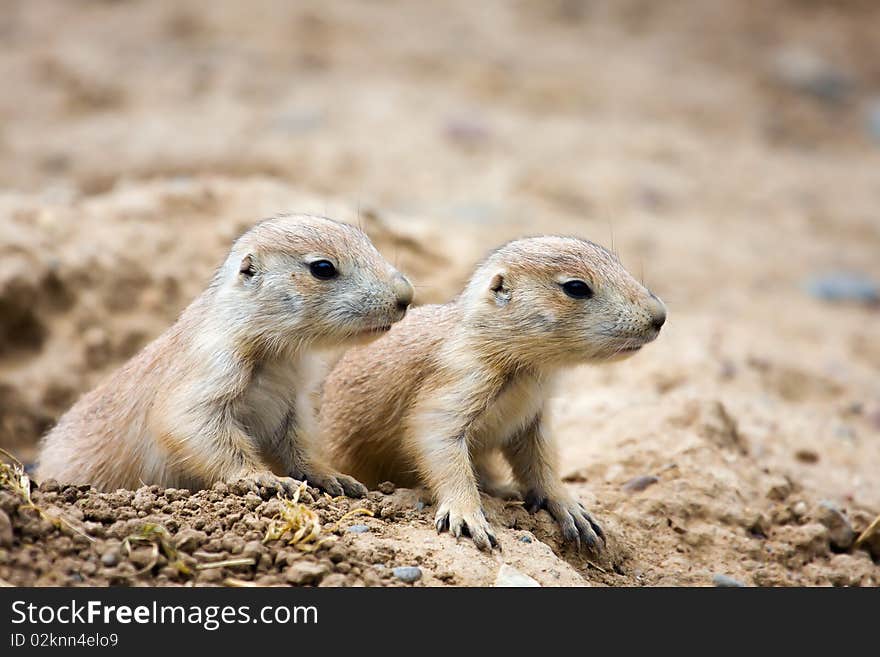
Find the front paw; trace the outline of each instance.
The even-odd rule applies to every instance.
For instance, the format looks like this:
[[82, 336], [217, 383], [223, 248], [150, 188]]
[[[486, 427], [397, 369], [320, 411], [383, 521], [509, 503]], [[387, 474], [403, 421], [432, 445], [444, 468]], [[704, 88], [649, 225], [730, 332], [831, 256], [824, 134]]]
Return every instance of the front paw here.
[[463, 535], [469, 535], [480, 550], [490, 551], [494, 547], [500, 546], [482, 510], [479, 506], [472, 508], [463, 507], [450, 502], [441, 503], [435, 516], [435, 525], [438, 533], [448, 529], [457, 538]]
[[301, 473], [303, 477], [309, 484], [322, 489], [332, 496], [335, 497], [344, 495], [353, 498], [360, 498], [366, 496], [368, 492], [367, 488], [353, 477], [334, 471], [314, 471]]
[[269, 471], [255, 470], [257, 471], [246, 471], [232, 478], [229, 483], [233, 484], [240, 488], [251, 491], [259, 495], [261, 489], [265, 489], [274, 494], [284, 494], [288, 496], [292, 496], [300, 486], [301, 482], [291, 477], [280, 477]]
[[542, 508], [547, 510], [559, 524], [562, 531], [563, 539], [567, 542], [574, 542], [579, 550], [583, 545], [596, 550], [599, 546], [600, 539], [603, 546], [605, 545], [605, 536], [601, 527], [592, 517], [582, 504], [571, 498], [563, 496], [545, 496], [533, 491], [527, 494], [525, 500], [525, 506], [530, 513], [534, 513]]

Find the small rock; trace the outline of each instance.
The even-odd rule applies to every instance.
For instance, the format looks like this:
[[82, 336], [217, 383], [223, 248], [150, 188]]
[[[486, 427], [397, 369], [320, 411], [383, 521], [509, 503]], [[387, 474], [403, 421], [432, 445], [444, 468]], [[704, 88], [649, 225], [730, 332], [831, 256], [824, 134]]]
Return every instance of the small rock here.
[[857, 552], [852, 554], [838, 554], [831, 558], [828, 564], [829, 578], [832, 584], [836, 586], [872, 586], [873, 575], [878, 574], [875, 566], [866, 553]]
[[713, 584], [717, 587], [745, 587], [745, 584], [734, 578], [720, 573], [713, 575]]
[[389, 495], [394, 493], [396, 489], [394, 482], [386, 481], [379, 484], [377, 488], [382, 494]]
[[153, 494], [146, 488], [141, 488], [136, 493], [132, 502], [132, 507], [139, 511], [149, 512], [153, 507], [155, 500]]
[[827, 103], [838, 104], [851, 94], [855, 86], [851, 77], [840, 71], [816, 52], [799, 47], [787, 47], [777, 54], [773, 63], [774, 73], [780, 82], [796, 91], [813, 97]]
[[821, 556], [827, 553], [829, 549], [829, 531], [825, 526], [819, 523], [809, 523], [802, 526], [794, 528], [791, 534], [790, 540], [793, 545], [810, 557], [814, 557]]
[[768, 534], [771, 522], [764, 513], [756, 512], [745, 519], [746, 528], [753, 535], [766, 538]]
[[104, 566], [109, 568], [117, 565], [119, 561], [119, 550], [116, 548], [112, 548], [107, 550], [103, 553], [101, 557], [101, 561]]
[[795, 458], [799, 461], [806, 464], [814, 464], [819, 461], [819, 457], [818, 453], [813, 450], [809, 449], [800, 449], [795, 451]]
[[826, 500], [820, 502], [817, 514], [817, 520], [829, 530], [829, 540], [831, 545], [834, 549], [844, 551], [849, 549], [852, 545], [855, 539], [855, 533], [849, 521], [835, 504]]
[[370, 529], [367, 525], [361, 524], [356, 524], [348, 527], [345, 531], [352, 533], [365, 533], [370, 531]]
[[799, 501], [792, 506], [792, 512], [795, 517], [799, 519], [804, 517], [808, 513], [808, 508], [807, 504], [803, 501]]
[[644, 490], [660, 480], [655, 476], [649, 475], [642, 475], [644, 476], [639, 476], [632, 479], [623, 484], [622, 489], [627, 492], [639, 492]]
[[868, 304], [875, 304], [880, 303], [880, 284], [862, 274], [850, 272], [833, 272], [817, 276], [809, 280], [806, 285], [808, 292], [814, 297], [826, 301], [836, 302], [847, 301]]
[[767, 497], [772, 500], [779, 501], [783, 501], [792, 493], [792, 485], [786, 478], [779, 478], [768, 488]]
[[532, 543], [533, 541], [532, 537], [528, 535], [524, 535], [519, 538], [520, 543], [521, 542], [526, 543]]
[[48, 479], [40, 483], [39, 490], [43, 492], [57, 492], [60, 490], [60, 486], [58, 482], [54, 479]]
[[246, 543], [241, 553], [243, 557], [249, 557], [258, 561], [266, 549], [260, 540], [253, 540]]
[[199, 548], [207, 539], [207, 533], [190, 528], [184, 528], [174, 536], [174, 545], [180, 550], [187, 552], [191, 552]]
[[413, 583], [422, 578], [422, 572], [420, 568], [412, 566], [402, 566], [400, 567], [396, 567], [392, 569], [392, 574], [397, 578], [406, 583]]
[[499, 570], [494, 583], [493, 587], [541, 587], [540, 583], [533, 578], [519, 571], [515, 568], [507, 564], [502, 564]]
[[239, 554], [244, 550], [245, 542], [241, 537], [234, 535], [226, 535], [221, 540], [221, 544], [223, 549], [231, 554]]
[[488, 141], [490, 133], [488, 127], [480, 118], [473, 116], [459, 116], [448, 119], [444, 128], [444, 133], [449, 140], [467, 146], [474, 146]]
[[0, 509], [0, 547], [9, 548], [11, 547], [14, 539], [12, 524], [10, 519], [6, 512]]
[[331, 573], [322, 579], [319, 585], [321, 587], [343, 587], [347, 585], [348, 581], [346, 575], [339, 573]]
[[295, 563], [289, 567], [285, 573], [285, 578], [289, 583], [297, 585], [313, 584], [321, 580], [327, 574], [328, 570], [327, 566], [323, 564], [315, 562], [302, 560]]

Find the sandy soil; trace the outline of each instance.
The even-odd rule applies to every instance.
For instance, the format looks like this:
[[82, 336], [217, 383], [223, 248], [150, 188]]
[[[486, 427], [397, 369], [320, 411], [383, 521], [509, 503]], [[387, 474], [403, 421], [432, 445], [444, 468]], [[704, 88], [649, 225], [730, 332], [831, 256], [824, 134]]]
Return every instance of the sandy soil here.
[[[544, 512], [532, 517], [515, 504], [486, 500], [504, 550], [491, 556], [432, 530], [432, 510], [415, 490], [373, 492], [366, 501], [332, 500], [312, 489], [302, 500], [322, 524], [326, 542], [311, 552], [264, 538], [280, 508], [270, 491], [142, 491], [104, 495], [50, 483], [33, 493], [34, 511], [12, 489], [0, 491], [0, 580], [15, 584], [403, 584], [393, 568], [417, 565], [420, 585], [491, 585], [504, 562], [543, 585], [711, 585], [720, 574], [748, 585], [878, 585], [880, 534], [852, 545], [880, 511], [880, 351], [877, 303], [820, 299], [807, 288], [813, 278], [841, 270], [880, 282], [880, 135], [871, 135], [871, 112], [880, 113], [880, 42], [871, 36], [880, 8], [868, 2], [768, 2], [761, 12], [723, 2], [499, 2], [476, 3], [242, 3], [118, 2], [10, 2], [0, 17], [0, 70], [6, 89], [0, 107], [0, 446], [31, 462], [38, 437], [80, 395], [164, 329], [203, 287], [234, 237], [259, 218], [284, 210], [315, 212], [362, 224], [386, 256], [413, 278], [420, 303], [450, 299], [484, 251], [510, 237], [545, 232], [576, 233], [607, 244], [668, 303], [670, 318], [659, 340], [629, 362], [567, 372], [553, 405], [552, 429], [562, 446], [565, 479], [605, 526], [610, 545], [602, 555], [576, 554], [560, 545], [558, 530]], [[210, 566], [228, 559], [244, 560], [246, 565]]]

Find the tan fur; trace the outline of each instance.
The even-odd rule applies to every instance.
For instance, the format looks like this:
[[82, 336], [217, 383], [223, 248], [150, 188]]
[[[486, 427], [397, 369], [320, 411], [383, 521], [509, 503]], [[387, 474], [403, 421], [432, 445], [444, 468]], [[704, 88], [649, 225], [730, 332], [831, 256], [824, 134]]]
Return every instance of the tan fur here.
[[[216, 481], [243, 478], [290, 490], [297, 479], [306, 479], [334, 494], [363, 494], [366, 490], [356, 481], [329, 468], [316, 457], [313, 393], [320, 376], [317, 350], [349, 343], [385, 330], [403, 316], [413, 294], [409, 282], [380, 256], [367, 237], [356, 228], [318, 216], [281, 216], [260, 223], [237, 240], [207, 289], [183, 312], [178, 322], [69, 410], [43, 440], [37, 476], [73, 483], [90, 483], [104, 491], [150, 484], [198, 489]], [[331, 280], [320, 280], [310, 273], [310, 263], [323, 258], [332, 262], [340, 274]]]
[[[594, 545], [602, 531], [585, 510], [565, 489], [559, 477], [555, 443], [545, 432], [547, 399], [559, 369], [581, 362], [599, 362], [622, 358], [656, 337], [666, 313], [662, 303], [627, 273], [615, 256], [595, 244], [575, 238], [543, 237], [514, 241], [495, 251], [477, 270], [461, 295], [449, 304], [417, 308], [377, 342], [347, 351], [325, 382], [320, 419], [335, 465], [371, 485], [386, 479], [405, 485], [427, 484], [437, 502], [436, 522], [439, 531], [447, 526], [457, 535], [467, 530], [480, 548], [488, 548], [496, 541], [480, 506], [479, 488], [491, 492], [503, 491], [494, 474], [493, 458], [502, 453], [530, 507], [546, 507], [561, 524], [565, 538]], [[591, 285], [595, 295], [589, 299], [572, 299], [561, 286], [573, 278]]]

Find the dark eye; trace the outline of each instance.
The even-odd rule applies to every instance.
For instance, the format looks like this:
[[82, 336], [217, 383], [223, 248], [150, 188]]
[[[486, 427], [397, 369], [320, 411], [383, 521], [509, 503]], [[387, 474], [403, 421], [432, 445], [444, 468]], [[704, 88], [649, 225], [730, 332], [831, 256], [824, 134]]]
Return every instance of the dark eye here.
[[580, 280], [571, 280], [561, 285], [565, 293], [570, 297], [576, 299], [590, 299], [593, 295], [593, 291], [589, 285]]
[[326, 260], [320, 260], [313, 262], [309, 265], [311, 274], [315, 277], [322, 280], [327, 280], [336, 277], [338, 272], [333, 264]]

